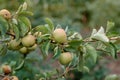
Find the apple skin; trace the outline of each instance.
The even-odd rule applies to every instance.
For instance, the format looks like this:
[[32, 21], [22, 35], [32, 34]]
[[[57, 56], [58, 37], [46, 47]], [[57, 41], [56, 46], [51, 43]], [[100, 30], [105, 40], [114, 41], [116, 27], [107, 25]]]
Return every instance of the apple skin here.
[[2, 9], [1, 11], [0, 9], [0, 15], [4, 17], [6, 19], [10, 19], [12, 17], [10, 12], [6, 9]]
[[20, 40], [16, 41], [15, 39], [13, 40], [11, 40], [8, 44], [8, 48], [11, 50], [18, 50], [20, 47]]
[[23, 54], [27, 54], [28, 52], [27, 48], [25, 47], [23, 47], [19, 49], [19, 52]]
[[1, 80], [9, 80], [11, 79], [7, 76], [6, 76]]
[[60, 29], [55, 29], [53, 33], [53, 38], [56, 42], [61, 43], [65, 43], [67, 40], [67, 36], [64, 30], [65, 29], [58, 28]]
[[12, 79], [10, 80], [19, 80], [17, 76], [13, 76], [11, 77]]
[[8, 74], [12, 72], [12, 70], [10, 66], [8, 65], [4, 65], [3, 64], [2, 69], [5, 74]]
[[65, 65], [69, 64], [72, 60], [73, 58], [71, 53], [69, 52], [63, 52], [65, 53], [61, 53], [59, 58], [59, 62], [63, 65]]
[[32, 45], [34, 46], [28, 47], [29, 52], [30, 51], [32, 51], [36, 49], [37, 48], [37, 44]]
[[28, 34], [30, 35], [28, 35], [22, 38], [22, 42], [23, 46], [28, 47], [30, 47], [34, 45], [36, 41], [36, 38], [32, 35]]

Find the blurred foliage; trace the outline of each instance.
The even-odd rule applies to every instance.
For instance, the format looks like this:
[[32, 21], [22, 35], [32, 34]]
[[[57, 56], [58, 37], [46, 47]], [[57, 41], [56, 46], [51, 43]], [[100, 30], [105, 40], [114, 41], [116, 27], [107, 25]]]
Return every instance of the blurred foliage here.
[[[116, 33], [120, 33], [120, 8], [119, 10], [120, 4], [120, 0], [31, 0], [31, 1], [29, 10], [31, 10], [34, 14], [32, 18], [30, 16], [30, 18], [32, 22], [32, 27], [34, 27], [40, 24], [44, 24], [44, 18], [47, 17], [51, 18], [55, 24], [56, 25], [61, 24], [64, 29], [67, 25], [71, 30], [75, 30], [82, 33], [89, 34], [89, 30], [88, 29], [90, 28], [102, 26], [106, 26], [107, 21], [114, 21], [115, 23], [115, 28], [112, 29], [112, 32], [116, 34]], [[42, 57], [38, 55], [40, 55], [37, 51], [33, 53], [28, 56], [26, 64], [24, 66], [23, 70], [27, 72], [26, 73], [22, 73], [22, 70], [16, 73], [20, 80], [30, 80], [25, 77], [29, 77], [30, 79], [31, 80], [34, 79], [34, 76], [40, 77], [42, 75], [37, 75], [37, 73], [41, 72], [45, 72], [41, 70], [47, 69], [48, 70], [53, 68], [50, 66], [46, 66], [43, 64], [47, 64], [51, 65], [53, 63], [52, 61], [50, 62], [44, 63], [46, 62], [42, 61]], [[99, 80], [103, 79], [106, 74], [107, 69], [102, 66], [100, 66], [100, 69], [95, 69], [99, 64], [99, 63], [95, 65], [90, 64], [88, 65], [91, 69], [90, 73], [92, 73], [93, 74], [83, 73], [83, 80]], [[25, 0], [0, 0], [0, 9], [6, 8], [6, 9], [10, 10], [14, 13], [15, 10], [17, 10], [18, 6], [25, 1]], [[0, 64], [1, 62], [4, 63], [9, 62], [8, 64], [14, 65], [15, 64], [19, 64], [18, 58], [23, 57], [17, 52], [14, 53], [8, 52], [9, 53], [2, 58], [0, 56]], [[35, 67], [33, 66], [37, 66], [37, 68], [32, 68], [30, 67]], [[28, 3], [30, 0], [26, 0]], [[24, 74], [26, 76], [20, 76]], [[35, 63], [38, 61], [40, 63]], [[14, 54], [14, 56], [12, 55], [10, 54]], [[88, 32], [83, 32], [86, 31]], [[7, 58], [10, 57], [12, 58]], [[30, 70], [33, 69], [35, 70]], [[33, 71], [35, 72], [30, 72]], [[29, 64], [30, 63], [32, 64]]]
[[[114, 21], [117, 28], [115, 28], [116, 32], [120, 32], [118, 28], [119, 28], [120, 23], [120, 11], [119, 9], [120, 5], [120, 1], [118, 0], [85, 0], [35, 0], [33, 1], [31, 0], [30, 7], [30, 10], [34, 12], [34, 16], [32, 18], [32, 22], [33, 26], [35, 26], [40, 24], [44, 24], [43, 21], [44, 23], [43, 19], [46, 17], [49, 17], [53, 19], [54, 23], [59, 24], [60, 24], [64, 27], [68, 26], [75, 30], [80, 31], [82, 31], [82, 28], [91, 27], [93, 27], [106, 26], [106, 22], [110, 20], [110, 21]], [[0, 9], [5, 8], [9, 9], [13, 11], [17, 9], [20, 4], [24, 1], [30, 1], [30, 0], [11, 0], [13, 1], [8, 0], [0, 1]]]

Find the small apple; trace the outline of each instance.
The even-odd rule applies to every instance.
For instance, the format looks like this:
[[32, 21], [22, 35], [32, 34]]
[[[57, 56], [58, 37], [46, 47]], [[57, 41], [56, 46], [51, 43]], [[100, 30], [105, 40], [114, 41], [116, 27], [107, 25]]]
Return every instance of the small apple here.
[[31, 47], [28, 47], [28, 50], [32, 51], [36, 49], [37, 48], [37, 44], [35, 44]]
[[29, 34], [28, 35], [22, 38], [22, 42], [23, 46], [30, 47], [34, 45], [36, 41], [36, 39], [33, 35]]
[[72, 58], [73, 58], [71, 53], [69, 52], [63, 52], [65, 53], [61, 53], [59, 58], [59, 62], [63, 65], [65, 65], [69, 64], [72, 60]]
[[65, 43], [67, 40], [67, 36], [64, 30], [60, 28], [59, 29], [55, 29], [53, 33], [53, 37], [56, 42], [61, 43]]
[[5, 74], [8, 74], [12, 72], [11, 67], [8, 65], [4, 65], [3, 64], [2, 69]]
[[16, 41], [14, 38], [14, 40], [11, 40], [8, 44], [8, 48], [12, 50], [17, 50], [21, 47], [20, 46], [21, 41], [20, 40]]
[[0, 10], [0, 15], [4, 17], [6, 19], [10, 19], [11, 18], [11, 14], [8, 10], [4, 9]]
[[19, 49], [19, 52], [23, 54], [27, 54], [28, 52], [27, 48], [25, 47], [23, 47]]

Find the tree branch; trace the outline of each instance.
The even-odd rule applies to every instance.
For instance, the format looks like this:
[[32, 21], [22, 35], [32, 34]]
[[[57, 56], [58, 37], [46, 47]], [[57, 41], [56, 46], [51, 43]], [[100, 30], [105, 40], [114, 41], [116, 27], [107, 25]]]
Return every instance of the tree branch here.
[[9, 32], [8, 32], [5, 34], [12, 36], [14, 39], [15, 37], [15, 35]]

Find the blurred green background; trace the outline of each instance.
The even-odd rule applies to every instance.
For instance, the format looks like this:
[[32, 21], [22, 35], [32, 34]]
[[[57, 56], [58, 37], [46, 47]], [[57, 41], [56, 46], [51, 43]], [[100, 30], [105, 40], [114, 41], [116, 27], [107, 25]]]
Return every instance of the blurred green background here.
[[[115, 27], [111, 30], [112, 34], [118, 35], [120, 32], [120, 0], [26, 0], [27, 3], [29, 3], [28, 8], [28, 9], [34, 13], [34, 14], [30, 19], [32, 23], [32, 27], [34, 27], [40, 24], [44, 24], [44, 18], [48, 17], [52, 19], [56, 27], [59, 23], [63, 28], [67, 27], [71, 30], [73, 30], [77, 31], [81, 33], [83, 37], [90, 36], [91, 31], [93, 28], [97, 28], [97, 29], [101, 26], [106, 27], [107, 21], [111, 21], [115, 22]], [[18, 71], [18, 73], [16, 73], [20, 79], [21, 80], [27, 80], [26, 78], [26, 74], [28, 78], [29, 77], [30, 80], [33, 80], [35, 75], [40, 72], [43, 72], [44, 68], [48, 70], [52, 68], [47, 68], [50, 66], [45, 67], [45, 65], [43, 61], [42, 62], [42, 57], [37, 57], [40, 55], [38, 50], [35, 50], [37, 51], [29, 55], [28, 59], [28, 63], [27, 63], [25, 68], [21, 71]], [[89, 73], [82, 73], [82, 79], [80, 80], [103, 80], [106, 75], [107, 75], [109, 71], [106, 65], [110, 63], [110, 62], [106, 60], [107, 58], [105, 59], [98, 61], [96, 65], [93, 65], [92, 63], [88, 65], [91, 69], [90, 68], [91, 72]], [[1, 9], [5, 8], [9, 10], [14, 14], [15, 12], [18, 8], [25, 0], [0, 0], [0, 9]], [[5, 57], [0, 57], [0, 61], [1, 63], [9, 61], [9, 63], [11, 63], [10, 61], [12, 60], [18, 63], [19, 63], [17, 58], [19, 57], [20, 59], [20, 55], [17, 52], [13, 53], [9, 52], [8, 53]], [[34, 68], [31, 66], [33, 66], [33, 64], [38, 67]], [[10, 58], [7, 56], [13, 56]], [[51, 62], [48, 64], [52, 64], [52, 60]], [[80, 76], [78, 72], [77, 76]], [[13, 54], [14, 54], [14, 56], [10, 55]], [[115, 62], [114, 62], [112, 63], [117, 63]], [[35, 56], [33, 57], [30, 56]], [[23, 75], [24, 73], [24, 76], [22, 76]], [[119, 71], [118, 73], [120, 73]], [[21, 75], [22, 77], [21, 79]], [[36, 54], [37, 53], [39, 54]], [[40, 66], [42, 67], [39, 67]]]

